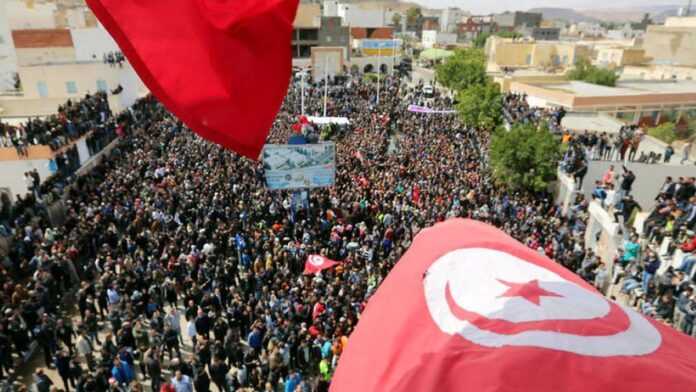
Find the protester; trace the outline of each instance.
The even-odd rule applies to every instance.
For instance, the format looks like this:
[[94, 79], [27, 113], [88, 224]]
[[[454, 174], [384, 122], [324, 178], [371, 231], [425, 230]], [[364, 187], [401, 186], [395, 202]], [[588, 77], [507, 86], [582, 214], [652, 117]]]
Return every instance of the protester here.
[[[8, 336], [10, 356], [25, 353], [30, 339], [37, 339], [51, 366], [53, 353], [68, 349], [86, 368], [76, 380], [77, 386], [94, 384], [97, 391], [137, 389], [147, 376], [153, 391], [181, 392], [208, 391], [211, 381], [219, 391], [256, 390], [282, 385], [287, 390], [325, 390], [366, 302], [422, 229], [455, 216], [486, 221], [572, 270], [580, 270], [588, 281], [603, 287], [610, 276], [603, 262], [584, 249], [588, 202], [579, 194], [565, 215], [548, 193], [509, 192], [495, 185], [487, 166], [490, 132], [463, 126], [456, 115], [410, 113], [404, 100], [417, 103], [426, 99], [418, 89], [405, 86], [397, 77], [385, 77], [377, 104], [375, 84], [358, 78], [331, 81], [327, 89], [327, 116], [347, 116], [352, 124], [344, 129], [309, 124], [304, 130], [309, 136], [336, 142], [336, 185], [310, 191], [307, 206], [294, 207], [291, 191], [269, 191], [265, 186], [263, 165], [231, 153], [194, 135], [150, 96], [139, 101], [128, 111], [131, 122], [117, 148], [89, 173], [73, 181], [65, 192], [66, 220], [56, 228], [30, 205], [10, 213], [6, 223], [14, 244], [0, 270], [1, 298], [6, 310], [0, 318], [0, 325]], [[299, 85], [292, 86], [268, 138], [269, 143], [287, 143], [302, 100]], [[531, 109], [523, 97], [506, 96], [506, 110], [513, 120], [535, 122], [551, 118], [559, 127], [563, 112]], [[587, 168], [587, 149], [570, 138], [572, 145], [563, 164], [570, 173]], [[310, 115], [323, 112], [323, 84], [311, 82], [305, 93], [305, 109]], [[337, 266], [314, 275], [303, 275], [304, 262], [311, 253], [339, 261]], [[453, 101], [435, 91], [432, 107], [451, 108]], [[633, 210], [628, 199], [622, 202], [625, 222]], [[630, 245], [626, 262], [636, 264], [637, 251]], [[602, 138], [596, 138], [594, 156], [602, 156]], [[73, 320], [63, 315], [71, 313], [70, 298], [77, 306]]]

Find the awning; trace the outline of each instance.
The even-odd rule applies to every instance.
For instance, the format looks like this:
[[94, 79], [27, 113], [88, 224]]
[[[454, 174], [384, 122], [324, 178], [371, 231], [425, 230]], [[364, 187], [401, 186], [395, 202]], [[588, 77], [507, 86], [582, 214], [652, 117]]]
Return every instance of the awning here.
[[433, 61], [443, 59], [452, 56], [454, 53], [451, 51], [446, 50], [437, 48], [432, 48], [423, 51], [419, 54], [421, 59], [429, 60]]
[[312, 123], [319, 125], [332, 124], [345, 125], [349, 125], [350, 123], [349, 119], [345, 117], [328, 117], [312, 116], [308, 116], [308, 120]]

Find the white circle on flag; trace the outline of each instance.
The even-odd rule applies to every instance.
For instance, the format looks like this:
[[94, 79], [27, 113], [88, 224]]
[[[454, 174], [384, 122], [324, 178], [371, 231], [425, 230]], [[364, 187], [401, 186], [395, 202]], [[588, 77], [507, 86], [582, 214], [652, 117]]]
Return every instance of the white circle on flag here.
[[313, 255], [309, 257], [309, 260], [310, 264], [311, 264], [318, 267], [323, 265], [324, 263], [324, 258], [320, 256], [316, 255]]
[[[654, 326], [642, 316], [630, 309], [620, 308], [626, 314], [629, 324], [626, 329], [615, 334], [586, 336], [578, 334], [544, 330], [527, 329], [517, 333], [503, 334], [480, 328], [468, 321], [458, 318], [451, 308], [446, 296], [447, 287], [456, 305], [467, 312], [480, 315], [494, 321], [510, 323], [555, 321], [560, 320], [580, 323], [604, 317], [611, 311], [610, 303], [602, 296], [565, 279], [555, 273], [505, 252], [486, 248], [466, 248], [452, 251], [437, 259], [428, 269], [424, 282], [425, 298], [430, 315], [440, 330], [451, 335], [457, 334], [469, 341], [486, 347], [518, 346], [539, 347], [593, 356], [642, 355], [653, 352], [660, 346], [661, 336]], [[526, 282], [533, 282], [531, 290], [523, 287]]]

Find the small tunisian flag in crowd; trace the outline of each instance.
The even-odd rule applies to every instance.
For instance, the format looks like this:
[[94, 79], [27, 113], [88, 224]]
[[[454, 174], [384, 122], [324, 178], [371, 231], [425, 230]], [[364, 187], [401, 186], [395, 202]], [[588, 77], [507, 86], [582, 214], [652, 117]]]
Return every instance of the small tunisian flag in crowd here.
[[339, 263], [339, 262], [332, 260], [320, 255], [309, 255], [306, 261], [305, 266], [304, 274], [313, 274], [326, 269], [330, 268]]
[[291, 73], [291, 42], [292, 26], [299, 0], [87, 0], [88, 5], [118, 44], [143, 81], [157, 98], [173, 113], [194, 131], [203, 137], [253, 159], [257, 159], [286, 93]]
[[542, 392], [575, 391], [696, 391], [696, 344], [692, 338], [608, 300], [577, 276], [544, 256], [526, 247], [492, 226], [469, 220], [449, 220], [421, 232], [412, 245], [369, 301], [339, 363], [331, 385], [333, 392], [420, 391], [457, 392], [527, 391]]

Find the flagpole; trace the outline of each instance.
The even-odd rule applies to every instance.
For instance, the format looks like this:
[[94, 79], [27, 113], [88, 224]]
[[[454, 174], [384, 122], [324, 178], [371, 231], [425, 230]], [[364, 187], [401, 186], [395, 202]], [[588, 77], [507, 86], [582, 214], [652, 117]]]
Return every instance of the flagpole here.
[[381, 63], [381, 45], [378, 44], [378, 63], [377, 84], [377, 105], [379, 105], [380, 101], [380, 89]]
[[301, 114], [304, 115], [305, 113], [305, 95], [304, 88], [305, 90], [304, 81], [305, 75], [304, 70], [303, 73], [301, 75]]
[[327, 115], [327, 106], [328, 84], [328, 56], [325, 57], [324, 78], [324, 84], [325, 82], [324, 91], [324, 97], [323, 112], [323, 116], [326, 117]]
[[394, 74], [395, 63], [396, 55], [396, 40], [394, 37], [392, 40], [392, 59], [391, 76], [395, 75]]

